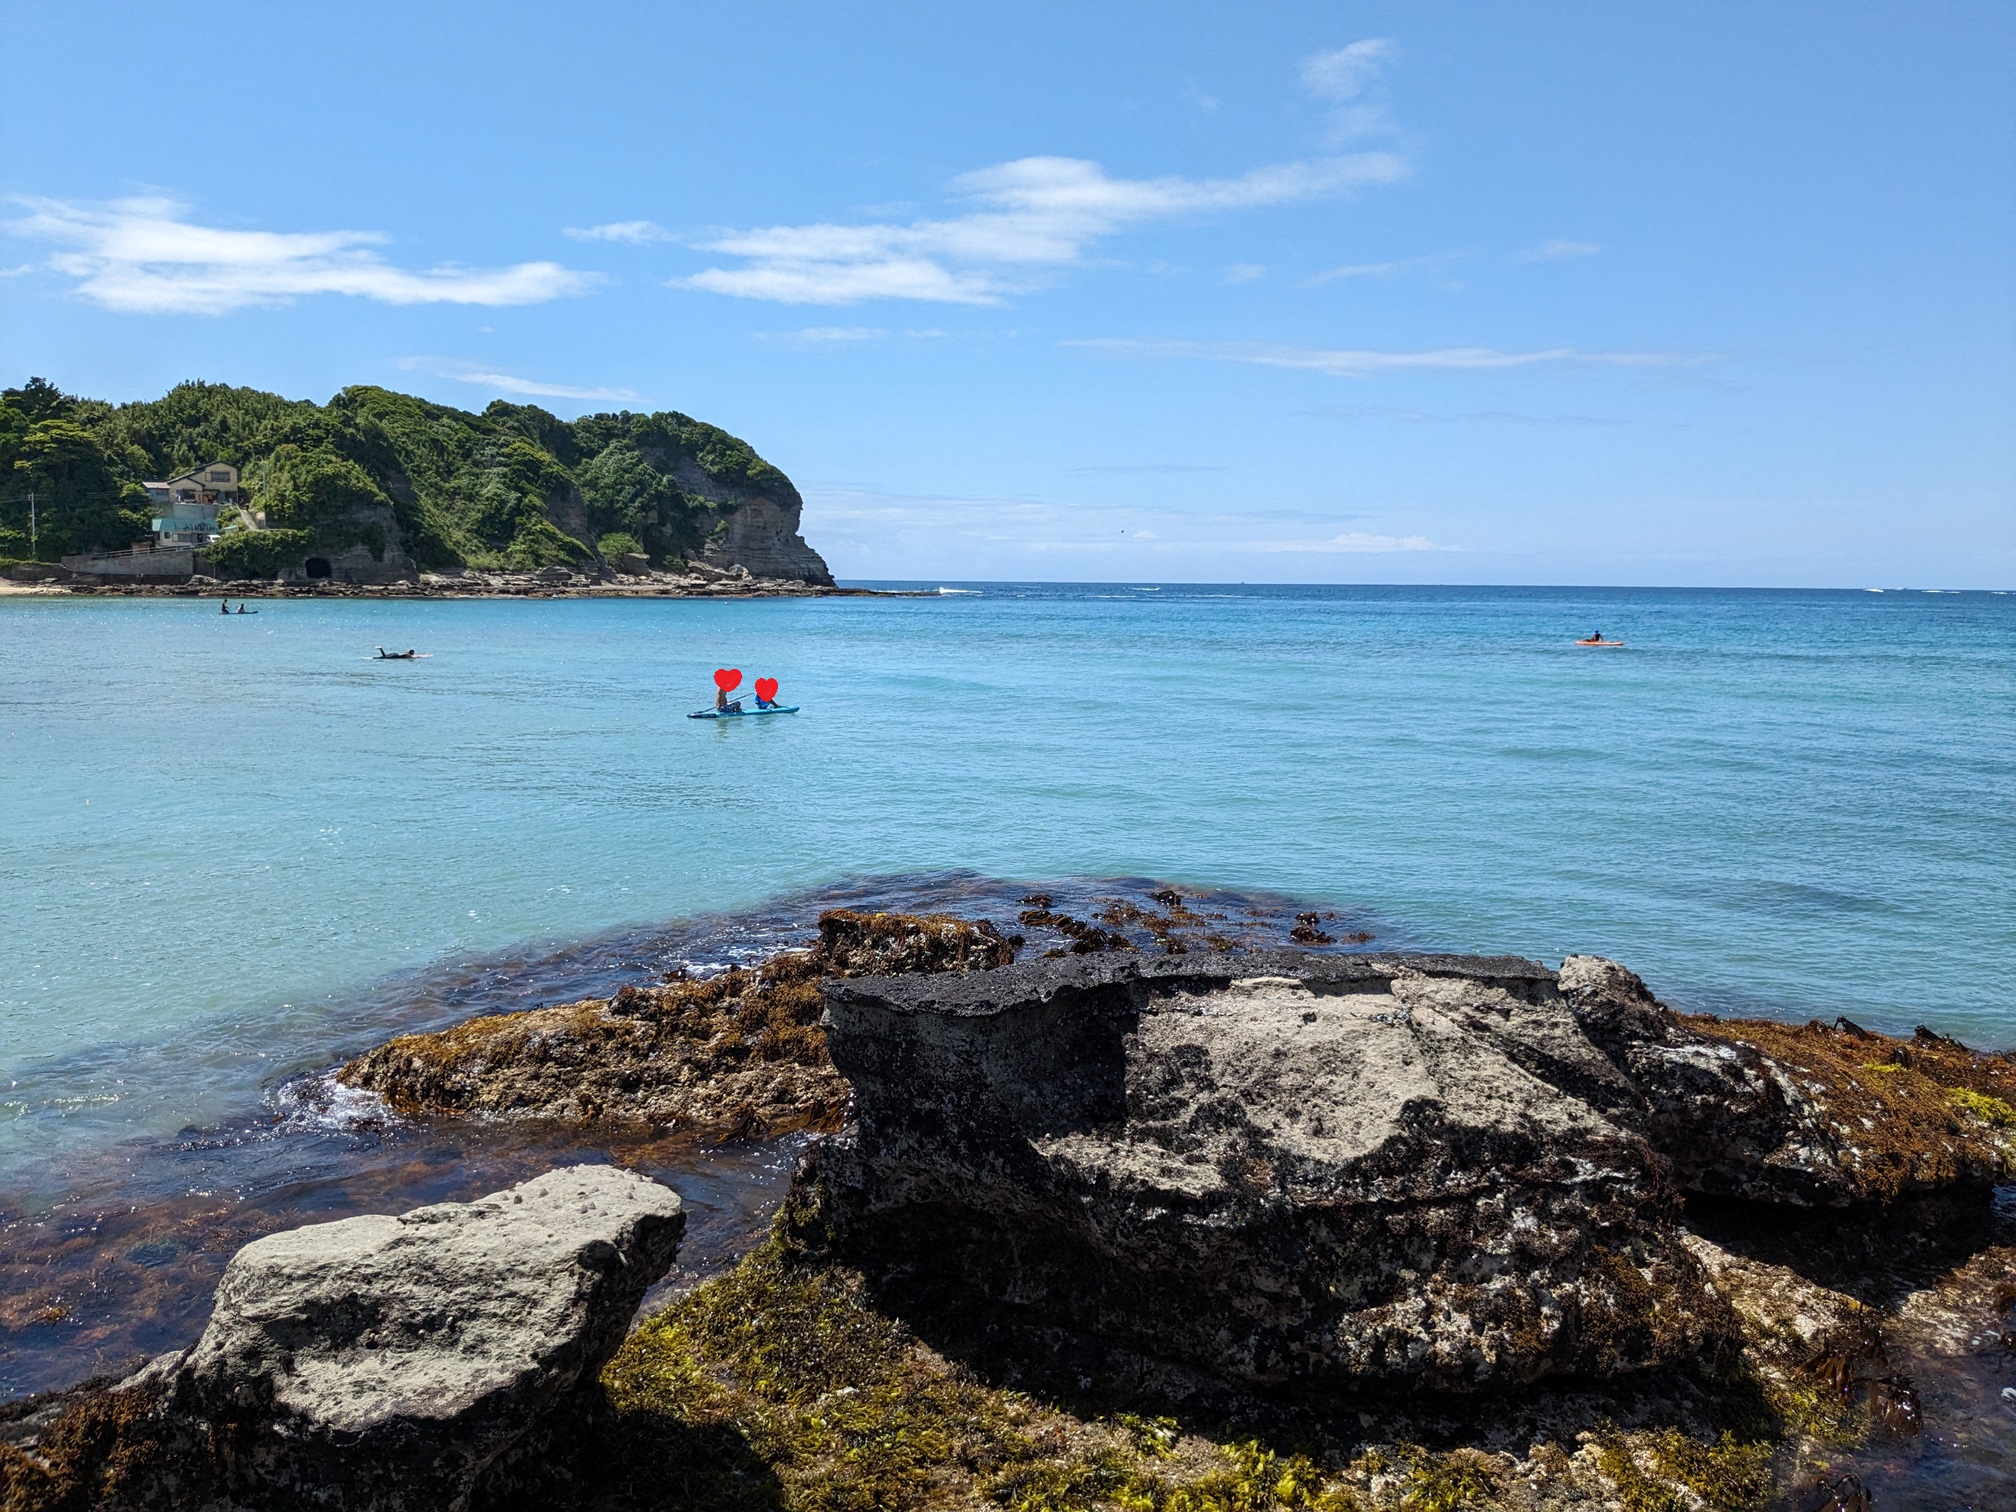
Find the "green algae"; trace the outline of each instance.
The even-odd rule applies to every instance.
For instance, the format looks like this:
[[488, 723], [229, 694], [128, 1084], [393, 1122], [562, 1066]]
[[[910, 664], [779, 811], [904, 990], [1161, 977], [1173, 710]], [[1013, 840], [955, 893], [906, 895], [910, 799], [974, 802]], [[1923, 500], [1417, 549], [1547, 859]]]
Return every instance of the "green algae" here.
[[1949, 1098], [1963, 1109], [1989, 1125], [1999, 1128], [2016, 1128], [2016, 1107], [1998, 1097], [1962, 1087], [1948, 1088]]
[[1401, 1512], [1459, 1512], [1463, 1509], [1491, 1505], [1500, 1488], [1496, 1466], [1489, 1457], [1473, 1450], [1457, 1450], [1437, 1457], [1415, 1445], [1402, 1446], [1407, 1478], [1400, 1502]]
[[1775, 1488], [1772, 1465], [1776, 1450], [1772, 1443], [1747, 1441], [1725, 1431], [1711, 1444], [1675, 1430], [1623, 1433], [1612, 1427], [1595, 1434], [1597, 1467], [1615, 1489], [1620, 1512], [1754, 1512], [1768, 1504]]
[[[1441, 1454], [1403, 1445], [1395, 1461], [1371, 1452], [1346, 1465], [1228, 1433], [1221, 1442], [1167, 1417], [1078, 1415], [1033, 1397], [985, 1384], [928, 1349], [899, 1321], [877, 1311], [858, 1278], [799, 1249], [808, 1214], [783, 1214], [768, 1241], [727, 1274], [703, 1284], [650, 1319], [624, 1345], [600, 1377], [623, 1456], [650, 1467], [650, 1476], [626, 1475], [627, 1504], [675, 1506], [709, 1512], [898, 1512], [935, 1506], [989, 1504], [1014, 1512], [1377, 1512], [1454, 1512], [1497, 1505], [1498, 1475], [1492, 1458], [1464, 1448]], [[1395, 1472], [1377, 1497], [1364, 1484], [1390, 1467]]]

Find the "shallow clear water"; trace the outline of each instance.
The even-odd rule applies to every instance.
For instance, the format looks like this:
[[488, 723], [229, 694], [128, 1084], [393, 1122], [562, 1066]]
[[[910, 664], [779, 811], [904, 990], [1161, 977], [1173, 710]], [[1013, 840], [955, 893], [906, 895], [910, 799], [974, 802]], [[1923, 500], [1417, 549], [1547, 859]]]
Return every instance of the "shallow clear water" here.
[[[762, 1232], [782, 1195], [803, 1138], [724, 1144], [690, 1134], [512, 1120], [403, 1120], [373, 1098], [340, 1086], [328, 1074], [332, 1031], [366, 1045], [396, 1032], [598, 993], [677, 971], [702, 975], [806, 941], [821, 910], [837, 906], [874, 906], [1008, 919], [1022, 913], [1021, 889], [960, 873], [910, 879], [880, 879], [786, 896], [753, 910], [619, 932], [553, 951], [514, 951], [397, 974], [344, 1001], [314, 1033], [307, 1024], [267, 1054], [316, 1068], [258, 1083], [255, 1062], [226, 1114], [205, 1126], [96, 1144], [77, 1139], [0, 1177], [0, 1401], [130, 1368], [140, 1357], [195, 1341], [226, 1261], [247, 1241], [277, 1229], [484, 1195], [559, 1164], [615, 1162], [648, 1172], [680, 1192], [689, 1220], [677, 1267], [659, 1289], [685, 1287], [740, 1257]], [[1295, 904], [1255, 895], [1198, 892], [1186, 901], [1186, 931], [1195, 943], [1282, 944], [1295, 924]], [[1153, 881], [1053, 885], [1054, 908], [1081, 920], [1100, 915], [1113, 900], [1152, 905]], [[184, 1066], [207, 1063], [173, 1045], [148, 1051], [151, 1080], [175, 1085]], [[1017, 924], [1032, 953], [1069, 943], [1055, 928]], [[1363, 920], [1335, 915], [1325, 925], [1339, 937], [1362, 932]], [[1119, 923], [1145, 949], [1153, 943], [1142, 926]]]
[[[959, 872], [1009, 880], [1133, 875], [1275, 893], [1383, 920], [1382, 941], [1530, 954], [1610, 953], [1679, 1005], [1933, 1027], [1984, 1043], [2016, 1042], [2007, 978], [2016, 932], [2016, 597], [1977, 594], [1492, 589], [1071, 587], [866, 600], [272, 601], [227, 620], [205, 599], [9, 599], [0, 613], [0, 1181], [121, 1138], [221, 1120], [285, 1072], [325, 1062], [391, 1026], [374, 983], [502, 950], [527, 955], [627, 926], [736, 911], [851, 879]], [[731, 725], [689, 721], [719, 663], [777, 677], [802, 714]], [[1626, 649], [1578, 650], [1572, 640], [1598, 627]], [[430, 653], [413, 663], [369, 660], [378, 644]]]

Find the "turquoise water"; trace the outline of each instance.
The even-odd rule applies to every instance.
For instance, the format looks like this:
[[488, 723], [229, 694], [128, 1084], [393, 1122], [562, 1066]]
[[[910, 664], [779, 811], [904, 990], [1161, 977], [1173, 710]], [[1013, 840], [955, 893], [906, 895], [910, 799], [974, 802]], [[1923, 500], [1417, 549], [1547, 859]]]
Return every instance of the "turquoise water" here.
[[[867, 600], [278, 602], [225, 619], [210, 600], [0, 600], [0, 1182], [63, 1152], [223, 1118], [283, 1073], [358, 1047], [360, 1008], [386, 979], [497, 952], [529, 952], [683, 917], [753, 910], [801, 889], [949, 873], [1035, 883], [1125, 875], [1274, 894], [1371, 915], [1384, 944], [1623, 959], [1676, 1005], [1940, 1029], [1988, 1045], [2016, 1041], [2016, 598], [1984, 594], [1482, 589], [982, 587], [978, 592]], [[724, 726], [688, 721], [721, 663], [777, 677], [802, 714]], [[1580, 651], [1571, 642], [1596, 627], [1628, 646]], [[368, 660], [378, 644], [430, 653], [414, 663]]]

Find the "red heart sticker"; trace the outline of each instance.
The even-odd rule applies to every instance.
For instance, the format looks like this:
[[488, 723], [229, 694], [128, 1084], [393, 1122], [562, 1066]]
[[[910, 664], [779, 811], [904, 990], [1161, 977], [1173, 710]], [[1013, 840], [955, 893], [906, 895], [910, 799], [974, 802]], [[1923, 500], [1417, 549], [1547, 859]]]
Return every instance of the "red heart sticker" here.
[[766, 701], [774, 701], [779, 686], [777, 678], [758, 678], [754, 685], [757, 696]]
[[730, 691], [739, 685], [742, 679], [742, 674], [739, 669], [724, 669], [717, 669], [713, 676], [717, 688], [724, 692]]

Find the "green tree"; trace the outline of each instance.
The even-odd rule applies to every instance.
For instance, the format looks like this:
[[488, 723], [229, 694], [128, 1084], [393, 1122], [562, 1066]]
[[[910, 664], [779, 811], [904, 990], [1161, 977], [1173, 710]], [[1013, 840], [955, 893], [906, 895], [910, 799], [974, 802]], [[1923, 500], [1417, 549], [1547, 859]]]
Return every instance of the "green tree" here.
[[81, 426], [43, 406], [52, 417], [32, 421], [22, 430], [6, 425], [11, 478], [5, 512], [0, 524], [25, 543], [30, 532], [31, 494], [35, 556], [51, 561], [68, 552], [125, 547], [147, 537], [150, 524], [145, 491], [121, 484], [96, 437]]

